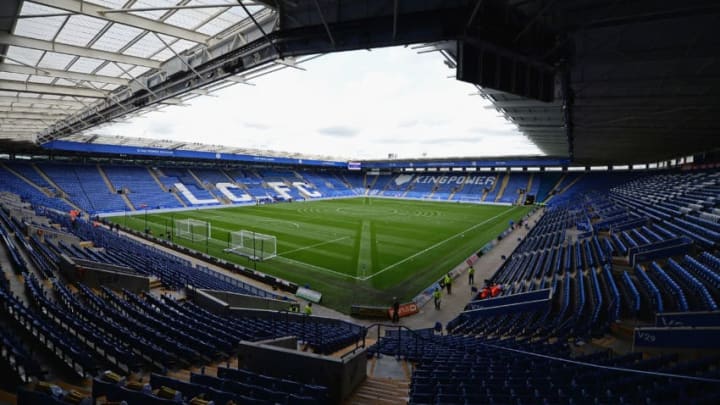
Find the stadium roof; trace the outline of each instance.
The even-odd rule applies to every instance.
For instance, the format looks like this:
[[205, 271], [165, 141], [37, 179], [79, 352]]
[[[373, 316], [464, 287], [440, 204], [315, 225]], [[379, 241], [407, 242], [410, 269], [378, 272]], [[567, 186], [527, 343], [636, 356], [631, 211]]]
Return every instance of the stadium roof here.
[[[125, 119], [168, 105], [183, 104], [186, 100], [290, 66], [325, 52], [447, 40], [471, 51], [467, 59], [450, 46], [446, 53], [465, 71], [473, 64], [481, 77], [496, 76], [479, 91], [548, 155], [569, 156], [579, 164], [602, 164], [651, 162], [720, 148], [720, 81], [717, 75], [720, 44], [716, 29], [720, 6], [715, 0], [641, 0], [632, 2], [612, 0], [577, 0], [570, 2], [539, 0], [318, 1], [260, 0], [3, 0], [0, 4], [0, 147], [7, 151], [32, 151], [38, 142], [70, 136], [108, 121]], [[548, 97], [527, 96], [540, 81], [516, 73], [524, 70], [553, 72], [554, 101], [537, 101]], [[482, 55], [490, 55], [496, 63], [478, 62]]]
[[[246, 42], [252, 39], [244, 36], [256, 27], [247, 15], [252, 14], [256, 22], [274, 25], [275, 11], [255, 1], [217, 0], [179, 0], [171, 2], [160, 0], [4, 0], [0, 6], [2, 17], [0, 21], [0, 146], [7, 150], [32, 150], [37, 137], [60, 120], [89, 110], [95, 106], [121, 99], [124, 89], [135, 90], [146, 87], [149, 76], [166, 76], [193, 55], [232, 37], [234, 41]], [[278, 62], [257, 71], [217, 82], [210, 87], [194, 89], [179, 97], [163, 100], [160, 104], [129, 114], [127, 118], [169, 105], [177, 105], [220, 88], [244, 82], [270, 69], [282, 68], [298, 61]]]
[[720, 14], [720, 3], [714, 0], [668, 1], [664, 0], [617, 1], [609, 0], [537, 1], [507, 0], [508, 5], [528, 16], [530, 22], [515, 38], [534, 35], [542, 26], [559, 34], [555, 49], [543, 49], [543, 57], [562, 49], [560, 72], [556, 78], [554, 102], [546, 103], [488, 89], [483, 92], [505, 116], [516, 124], [547, 155], [572, 155], [574, 160], [589, 164], [649, 162], [698, 153], [720, 148], [720, 64], [720, 37], [717, 25]]
[[120, 146], [129, 146], [145, 148], [152, 148], [168, 150], [179, 150], [234, 154], [274, 157], [282, 157], [331, 161], [340, 161], [345, 160], [341, 157], [335, 156], [303, 154], [289, 151], [272, 151], [249, 148], [220, 145], [214, 145], [197, 142], [189, 142], [159, 139], [119, 136], [88, 134], [76, 134], [63, 138], [64, 141], [76, 142], [84, 144], [94, 144]]

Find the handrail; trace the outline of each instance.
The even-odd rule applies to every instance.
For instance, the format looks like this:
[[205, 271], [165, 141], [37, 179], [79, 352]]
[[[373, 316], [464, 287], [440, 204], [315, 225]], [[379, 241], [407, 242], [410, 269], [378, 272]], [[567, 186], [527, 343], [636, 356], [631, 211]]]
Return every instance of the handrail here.
[[[538, 353], [528, 351], [484, 342], [479, 340], [479, 344], [484, 347], [536, 357], [554, 361], [586, 367], [615, 371], [647, 375], [713, 383], [720, 383], [720, 379], [663, 372], [650, 371], [598, 364], [581, 361]], [[380, 340], [380, 327], [386, 327], [397, 328], [399, 331], [404, 329], [410, 332], [414, 335], [417, 345], [418, 339], [429, 340], [415, 331], [403, 325], [390, 325], [377, 323], [367, 326], [368, 331], [374, 327], [378, 327], [378, 343]], [[451, 348], [455, 348], [451, 345], [441, 340], [433, 343]], [[474, 348], [468, 348], [466, 352], [474, 354], [478, 351]], [[402, 334], [398, 333], [398, 341], [401, 342]], [[400, 344], [396, 356], [399, 356]], [[416, 345], [416, 353], [418, 352]]]
[[411, 333], [415, 340], [415, 353], [419, 352], [419, 340], [429, 340], [428, 338], [420, 334], [415, 330], [403, 325], [397, 324], [374, 323], [365, 327], [366, 332], [363, 338], [363, 347], [365, 347], [365, 336], [368, 335], [372, 328], [377, 328], [377, 334], [378, 338], [376, 343], [379, 343], [381, 339], [380, 332], [381, 328], [386, 328], [386, 330], [389, 328], [397, 328], [398, 332], [398, 343], [397, 348], [396, 357], [400, 357], [400, 351], [402, 340], [402, 333], [400, 333], [401, 330], [405, 330]]

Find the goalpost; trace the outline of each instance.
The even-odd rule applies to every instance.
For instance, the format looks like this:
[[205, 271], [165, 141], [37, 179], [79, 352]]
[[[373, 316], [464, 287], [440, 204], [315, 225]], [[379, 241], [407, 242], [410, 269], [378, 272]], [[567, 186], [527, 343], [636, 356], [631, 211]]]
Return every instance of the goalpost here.
[[277, 256], [277, 241], [275, 236], [253, 232], [248, 230], [242, 230], [230, 233], [230, 247], [224, 251], [248, 257], [253, 260], [259, 261], [271, 259]]
[[180, 238], [187, 239], [194, 242], [205, 241], [211, 238], [211, 224], [205, 221], [187, 218], [188, 219], [175, 219], [174, 222], [175, 237]]

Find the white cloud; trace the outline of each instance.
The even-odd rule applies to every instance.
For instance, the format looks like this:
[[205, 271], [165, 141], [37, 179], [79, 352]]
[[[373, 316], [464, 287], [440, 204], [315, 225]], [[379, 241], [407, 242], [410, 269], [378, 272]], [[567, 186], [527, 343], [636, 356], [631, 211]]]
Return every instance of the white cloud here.
[[160, 113], [150, 113], [127, 124], [107, 126], [97, 131], [104, 134], [175, 140], [313, 154], [329, 155], [351, 159], [382, 158], [393, 152], [402, 158], [517, 155], [542, 153], [493, 109], [485, 108], [489, 103], [479, 97], [468, 96], [475, 90], [471, 85], [449, 78], [454, 72], [445, 66], [438, 54], [418, 54], [408, 48], [384, 48], [370, 51], [356, 51], [326, 55], [303, 64], [305, 71], [289, 68], [254, 80], [255, 86], [237, 85], [217, 92], [215, 97], [203, 97], [192, 100], [190, 107], [169, 107]]

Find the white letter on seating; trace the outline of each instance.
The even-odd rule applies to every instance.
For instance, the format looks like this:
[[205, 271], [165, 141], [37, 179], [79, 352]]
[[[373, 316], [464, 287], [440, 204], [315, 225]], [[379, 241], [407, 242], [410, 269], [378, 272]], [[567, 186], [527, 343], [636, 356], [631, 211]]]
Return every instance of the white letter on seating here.
[[268, 186], [269, 186], [276, 191], [278, 195], [282, 196], [285, 199], [290, 199], [293, 197], [288, 193], [289, 189], [285, 183], [281, 182], [267, 182]]
[[236, 202], [243, 202], [252, 201], [252, 196], [246, 193], [242, 193], [239, 197], [229, 190], [231, 188], [236, 189], [241, 189], [237, 185], [230, 183], [225, 182], [221, 182], [216, 184], [216, 188], [226, 197], [231, 201]]
[[194, 205], [219, 203], [218, 199], [213, 198], [209, 199], [199, 199], [192, 194], [192, 193], [184, 184], [180, 183], [175, 183], [174, 186], [190, 203]]
[[310, 197], [317, 198], [322, 196], [322, 195], [319, 191], [315, 190], [310, 190], [308, 189], [309, 185], [307, 183], [301, 182], [293, 182], [292, 185], [296, 188], [302, 193]]

